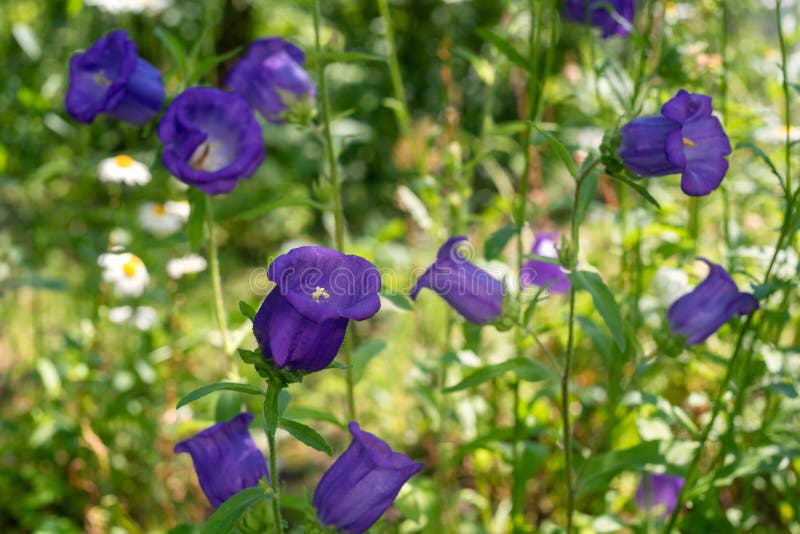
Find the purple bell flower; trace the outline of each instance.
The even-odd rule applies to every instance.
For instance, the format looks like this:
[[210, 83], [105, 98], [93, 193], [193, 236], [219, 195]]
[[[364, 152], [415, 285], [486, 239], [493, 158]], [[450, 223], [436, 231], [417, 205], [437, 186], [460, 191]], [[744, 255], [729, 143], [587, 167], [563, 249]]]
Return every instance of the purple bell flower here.
[[457, 236], [450, 239], [439, 249], [436, 260], [419, 278], [410, 295], [414, 301], [422, 288], [429, 288], [446, 300], [456, 311], [469, 321], [478, 324], [490, 323], [501, 315], [505, 288], [502, 282], [493, 277], [489, 273], [473, 264], [458, 251], [457, 245], [466, 240], [466, 236]]
[[250, 46], [245, 57], [236, 64], [226, 78], [226, 85], [246, 99], [250, 105], [269, 121], [276, 124], [282, 124], [286, 113], [294, 103], [307, 99], [314, 100], [315, 88], [313, 80], [303, 68], [305, 61], [305, 54], [300, 48], [278, 37], [255, 40]]
[[161, 74], [152, 64], [138, 57], [136, 44], [127, 37], [127, 31], [117, 30], [100, 39], [84, 52], [74, 54], [70, 60], [70, 80], [65, 99], [66, 112], [78, 122], [91, 123], [99, 113], [105, 113], [125, 122], [141, 125], [152, 119], [162, 107], [165, 97]]
[[730, 141], [718, 119], [712, 115], [711, 97], [681, 90], [662, 107], [660, 116], [643, 117], [632, 120], [621, 129], [622, 138], [619, 155], [626, 167], [641, 176], [654, 177], [680, 173], [682, 191], [691, 196], [705, 196], [719, 186], [728, 169], [728, 161], [724, 158], [731, 153]]
[[255, 444], [247, 428], [254, 418], [252, 413], [242, 412], [230, 420], [216, 424], [189, 439], [179, 442], [174, 448], [175, 453], [187, 452], [191, 455], [200, 485], [212, 505], [217, 508], [233, 495], [245, 489], [256, 486], [261, 478], [269, 477], [265, 458]]
[[182, 181], [212, 195], [230, 192], [239, 180], [252, 176], [264, 160], [265, 153], [260, 126], [247, 102], [239, 96], [219, 89], [194, 87], [185, 90], [170, 104], [158, 127], [157, 133], [164, 146], [162, 156], [163, 163], [170, 172]]
[[672, 514], [677, 504], [679, 496], [685, 483], [685, 479], [679, 476], [664, 474], [645, 473], [642, 478], [635, 495], [635, 501], [639, 507], [648, 512], [660, 506], [663, 506], [662, 516], [667, 517]]
[[319, 520], [326, 526], [330, 526], [350, 534], [360, 534], [367, 531], [392, 504], [403, 485], [415, 474], [422, 469], [423, 464], [415, 462], [403, 454], [393, 451], [388, 444], [373, 434], [361, 430], [356, 422], [350, 422], [349, 427], [353, 440], [347, 450], [337, 459], [320, 480], [313, 497], [313, 505], [317, 512]]
[[[521, 274], [521, 280], [523, 287], [534, 285], [542, 287], [547, 285], [549, 290], [555, 293], [565, 294], [569, 291], [571, 284], [567, 276], [567, 271], [560, 266], [538, 260], [529, 260], [523, 267]], [[558, 234], [554, 232], [542, 232], [537, 234], [532, 249], [532, 254], [553, 258], [558, 258], [556, 246]]]
[[375, 266], [361, 257], [318, 246], [303, 246], [277, 257], [268, 267], [268, 277], [277, 285], [264, 300], [253, 321], [253, 331], [265, 357], [273, 360], [278, 368], [314, 372], [325, 368], [333, 361], [342, 343], [349, 320], [364, 320], [374, 315], [380, 308], [379, 291], [381, 287], [380, 275]]
[[563, 5], [565, 19], [577, 23], [584, 23], [588, 22], [593, 26], [602, 30], [602, 36], [605, 38], [613, 36], [625, 36], [630, 33], [629, 29], [611, 15], [604, 4], [610, 5], [621, 19], [626, 20], [629, 24], [633, 23], [635, 4], [635, 0], [566, 0]]
[[698, 258], [709, 266], [710, 270], [707, 278], [692, 291], [676, 300], [668, 309], [668, 320], [673, 333], [684, 336], [688, 345], [695, 345], [703, 342], [721, 327], [735, 314], [746, 315], [758, 309], [759, 305], [753, 294], [739, 291], [735, 283], [724, 268], [703, 258]]

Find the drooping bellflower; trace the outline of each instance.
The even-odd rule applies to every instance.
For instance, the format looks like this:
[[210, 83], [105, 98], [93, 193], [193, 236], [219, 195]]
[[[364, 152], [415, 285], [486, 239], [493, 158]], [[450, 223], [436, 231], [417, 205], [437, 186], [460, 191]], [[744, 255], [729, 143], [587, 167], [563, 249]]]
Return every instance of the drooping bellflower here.
[[616, 19], [608, 10], [609, 5], [615, 11], [617, 16], [632, 25], [634, 16], [635, 0], [566, 0], [563, 5], [564, 17], [569, 21], [581, 24], [587, 22], [601, 30], [604, 38], [615, 36], [627, 36], [630, 32], [629, 28]]
[[486, 271], [477, 267], [459, 252], [458, 245], [466, 240], [466, 236], [458, 236], [449, 239], [439, 250], [436, 261], [421, 275], [411, 293], [411, 298], [415, 300], [422, 288], [429, 288], [443, 298], [468, 321], [478, 324], [490, 323], [501, 315], [505, 289], [503, 283], [492, 276]]
[[253, 413], [242, 412], [228, 421], [216, 424], [189, 439], [179, 442], [174, 448], [175, 453], [187, 452], [191, 455], [200, 486], [213, 506], [217, 508], [233, 495], [245, 489], [256, 486], [261, 478], [269, 477], [268, 469], [264, 457], [252, 439], [248, 428], [254, 417]]
[[[567, 275], [567, 271], [558, 265], [539, 260], [532, 259], [524, 264], [521, 274], [521, 281], [523, 286], [536, 285], [542, 287], [546, 285], [551, 292], [563, 294], [568, 292], [571, 285]], [[556, 246], [558, 235], [553, 232], [540, 232], [536, 236], [532, 249], [532, 254], [553, 258], [558, 258]]]
[[679, 476], [664, 474], [644, 473], [635, 495], [635, 500], [638, 506], [648, 512], [663, 506], [662, 515], [666, 517], [672, 514], [677, 504], [680, 493], [685, 483], [685, 479]]
[[88, 50], [71, 56], [69, 68], [69, 85], [65, 99], [65, 106], [69, 115], [78, 122], [91, 123], [98, 114], [105, 113], [123, 121], [139, 125], [146, 123], [156, 115], [163, 105], [165, 94], [161, 75], [153, 65], [138, 57], [136, 44], [127, 37], [127, 32], [118, 29], [95, 42]]
[[226, 85], [246, 99], [250, 105], [269, 121], [276, 124], [282, 124], [288, 111], [294, 105], [305, 100], [312, 101], [315, 95], [315, 87], [311, 76], [304, 70], [305, 54], [300, 48], [278, 37], [256, 40], [250, 45], [244, 58], [236, 63], [226, 79]]
[[381, 285], [380, 274], [372, 263], [361, 257], [318, 246], [302, 246], [276, 258], [268, 267], [268, 278], [277, 284], [263, 302], [253, 320], [253, 331], [265, 357], [273, 360], [278, 368], [314, 372], [326, 368], [335, 357], [342, 343], [349, 320], [364, 320], [374, 315], [380, 308], [379, 292]]
[[351, 422], [348, 427], [354, 439], [347, 450], [339, 457], [322, 477], [314, 493], [313, 505], [317, 512], [319, 520], [326, 526], [334, 527], [349, 534], [360, 534], [367, 531], [392, 504], [403, 485], [415, 474], [422, 469], [423, 464], [415, 462], [403, 454], [393, 451], [388, 444], [373, 434], [361, 430], [357, 423]]
[[689, 196], [705, 196], [719, 186], [728, 169], [728, 161], [724, 158], [731, 153], [730, 141], [718, 119], [712, 115], [711, 97], [681, 90], [661, 107], [661, 116], [640, 117], [629, 122], [620, 131], [622, 137], [619, 155], [626, 167], [641, 176], [655, 177], [681, 173], [681, 189]]
[[260, 126], [247, 102], [238, 95], [214, 88], [193, 87], [185, 90], [170, 104], [157, 129], [158, 136], [163, 144], [162, 160], [166, 168], [179, 179], [212, 195], [230, 192], [239, 180], [252, 177], [264, 159], [265, 153]]
[[690, 292], [677, 300], [668, 308], [668, 320], [673, 333], [686, 337], [686, 345], [695, 345], [703, 342], [736, 314], [746, 315], [758, 309], [759, 305], [753, 294], [739, 291], [735, 283], [724, 268], [703, 258], [698, 258], [709, 266], [709, 273], [706, 279]]

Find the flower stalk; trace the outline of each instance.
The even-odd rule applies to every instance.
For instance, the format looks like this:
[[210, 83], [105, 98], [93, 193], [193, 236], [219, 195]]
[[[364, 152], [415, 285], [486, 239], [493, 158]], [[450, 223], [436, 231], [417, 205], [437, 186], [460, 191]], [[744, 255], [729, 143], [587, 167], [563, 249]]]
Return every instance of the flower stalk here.
[[[319, 97], [322, 109], [323, 135], [326, 155], [328, 162], [334, 206], [333, 211], [335, 228], [334, 233], [335, 247], [341, 252], [345, 252], [344, 217], [340, 179], [331, 130], [331, 109], [325, 74], [325, 62], [322, 51], [320, 22], [321, 16], [320, 0], [314, 0], [313, 7], [313, 19], [315, 42], [317, 79], [319, 84]], [[356, 420], [356, 410], [354, 390], [354, 380], [352, 368], [352, 340], [350, 335], [346, 335], [343, 347], [346, 379], [347, 401], [347, 416], [349, 420]]]
[[229, 360], [235, 349], [230, 339], [226, 320], [224, 302], [222, 293], [217, 244], [216, 241], [216, 231], [212, 203], [211, 199], [203, 195], [205, 206], [205, 215], [208, 234], [208, 247], [209, 263], [214, 299], [214, 306], [217, 322], [220, 332], [223, 348], [223, 370], [227, 373], [229, 369]]

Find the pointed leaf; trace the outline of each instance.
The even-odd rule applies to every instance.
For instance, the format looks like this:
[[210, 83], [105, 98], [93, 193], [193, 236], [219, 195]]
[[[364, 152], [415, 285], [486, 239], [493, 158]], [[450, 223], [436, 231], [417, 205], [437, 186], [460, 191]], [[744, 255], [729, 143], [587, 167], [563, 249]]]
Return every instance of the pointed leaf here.
[[387, 343], [382, 340], [373, 340], [362, 344], [352, 353], [353, 373], [353, 383], [358, 383], [362, 377], [365, 369], [370, 360], [376, 356], [385, 349]]
[[262, 486], [255, 486], [244, 490], [232, 496], [228, 499], [215, 511], [202, 528], [201, 534], [224, 534], [232, 531], [238, 521], [241, 517], [252, 505], [261, 500], [267, 499], [269, 496]]
[[263, 396], [266, 393], [259, 388], [248, 384], [228, 382], [218, 382], [209, 384], [196, 389], [181, 398], [176, 405], [176, 409], [188, 404], [209, 394], [218, 391], [233, 391], [247, 394]]
[[514, 372], [521, 380], [535, 382], [549, 379], [553, 377], [553, 373], [550, 369], [535, 361], [527, 358], [517, 357], [498, 364], [488, 365], [477, 369], [457, 384], [444, 389], [444, 393], [450, 393], [476, 387], [486, 382], [503, 375], [508, 372]]
[[578, 289], [582, 289], [590, 293], [595, 307], [600, 314], [612, 335], [616, 344], [622, 352], [625, 350], [625, 344], [626, 340], [623, 320], [621, 312], [611, 292], [597, 273], [586, 271], [576, 271], [568, 274], [569, 279]]
[[287, 431], [294, 437], [308, 446], [318, 451], [323, 452], [329, 456], [333, 456], [333, 452], [330, 446], [324, 438], [312, 428], [293, 420], [285, 418], [280, 418], [279, 423], [280, 427]]
[[555, 137], [551, 134], [541, 129], [537, 126], [533, 125], [537, 131], [548, 143], [555, 151], [564, 164], [571, 176], [577, 180], [579, 176], [579, 172], [572, 157], [566, 147]]
[[504, 37], [492, 29], [483, 28], [477, 30], [477, 34], [485, 41], [491, 44], [509, 60], [515, 65], [524, 71], [531, 72], [531, 66], [526, 58]]
[[248, 303], [244, 301], [239, 301], [239, 309], [242, 315], [249, 319], [252, 323], [256, 314], [255, 310]]
[[498, 258], [508, 242], [516, 235], [518, 228], [516, 225], [510, 224], [494, 232], [486, 241], [484, 247], [484, 257], [488, 260], [492, 260]]

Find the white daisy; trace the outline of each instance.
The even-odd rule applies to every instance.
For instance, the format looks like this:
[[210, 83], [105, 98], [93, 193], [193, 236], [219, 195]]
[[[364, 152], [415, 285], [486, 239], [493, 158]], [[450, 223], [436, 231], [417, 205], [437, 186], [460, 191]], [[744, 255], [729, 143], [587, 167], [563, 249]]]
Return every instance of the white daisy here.
[[151, 179], [151, 175], [147, 166], [125, 154], [120, 155], [102, 160], [98, 166], [98, 174], [101, 181], [105, 182], [124, 183], [128, 185], [143, 185], [148, 183]]
[[140, 13], [146, 11], [152, 13], [157, 13], [171, 6], [170, 0], [84, 0], [84, 4], [95, 6], [104, 11], [111, 13], [123, 13], [127, 12]]
[[159, 203], [147, 202], [141, 205], [138, 212], [139, 224], [145, 230], [157, 235], [168, 235], [177, 232], [188, 219], [190, 210], [189, 202], [185, 201], [169, 201], [163, 204]]
[[149, 274], [141, 259], [133, 254], [129, 253], [104, 253], [99, 256], [98, 263], [103, 269], [103, 281], [113, 284], [116, 295], [135, 297], [140, 296], [149, 282]]
[[207, 267], [207, 262], [205, 258], [196, 254], [190, 254], [181, 258], [176, 258], [169, 260], [166, 268], [169, 278], [178, 279], [188, 274], [194, 274], [204, 271]]
[[156, 310], [148, 306], [142, 306], [134, 308], [130, 306], [122, 306], [118, 307], [113, 307], [108, 310], [108, 317], [110, 321], [116, 324], [130, 324], [142, 331], [148, 331], [157, 323], [158, 317]]

